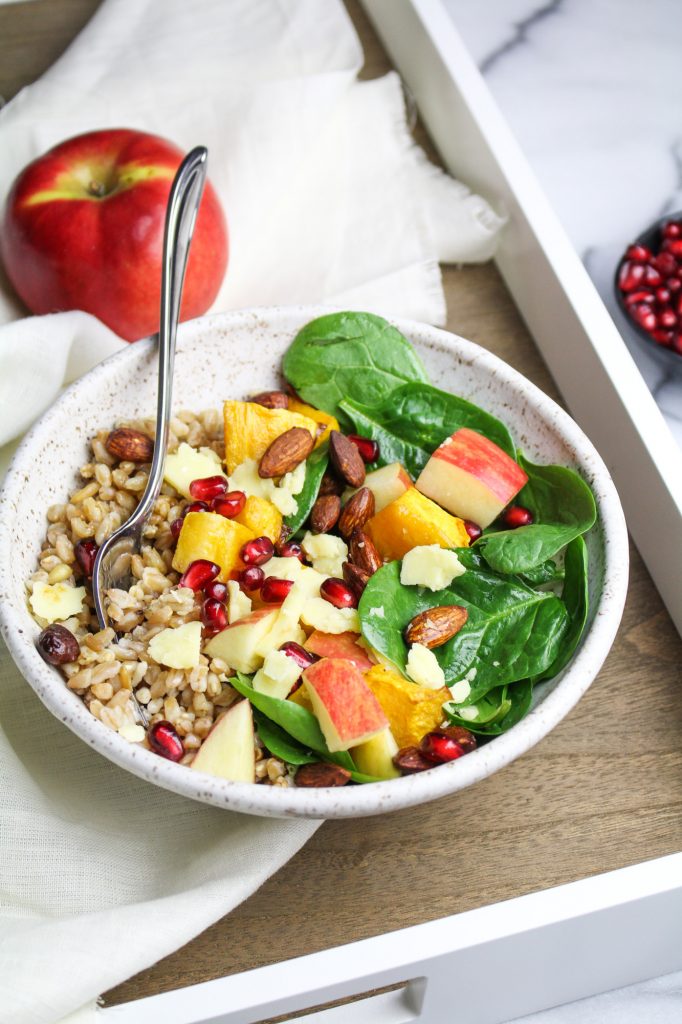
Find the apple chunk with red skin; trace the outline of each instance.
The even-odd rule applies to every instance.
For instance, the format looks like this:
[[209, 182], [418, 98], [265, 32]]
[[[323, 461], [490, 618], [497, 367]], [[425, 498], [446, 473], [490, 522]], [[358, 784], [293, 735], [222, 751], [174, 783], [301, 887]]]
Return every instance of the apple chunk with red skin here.
[[253, 716], [251, 706], [248, 700], [242, 700], [227, 710], [217, 721], [203, 742], [191, 764], [192, 769], [211, 775], [237, 782], [255, 782], [255, 757]]
[[[0, 232], [0, 252], [10, 281], [28, 308], [37, 314], [76, 309], [92, 313], [128, 342], [159, 331], [162, 247], [166, 207], [172, 181], [184, 155], [178, 147], [160, 137], [128, 129], [107, 129], [69, 138], [32, 162], [19, 174], [10, 191]], [[226, 269], [228, 253], [227, 227], [221, 205], [213, 188], [207, 183], [201, 200], [183, 290], [180, 319], [187, 320], [205, 313], [216, 297]]]
[[221, 658], [229, 667], [246, 674], [254, 673], [262, 664], [264, 656], [258, 651], [267, 634], [273, 627], [279, 615], [279, 609], [262, 608], [229, 625], [209, 641], [203, 652], [211, 658]]
[[306, 669], [303, 678], [311, 703], [330, 752], [344, 751], [364, 742], [387, 727], [388, 721], [378, 701], [366, 683], [360, 671], [350, 661], [333, 658], [325, 658]]
[[[363, 485], [371, 491], [375, 500], [375, 513], [379, 512], [394, 500], [398, 498], [413, 485], [409, 475], [401, 464], [396, 462], [382, 467], [367, 474]], [[350, 488], [344, 495], [344, 502], [355, 492]]]
[[416, 486], [419, 491], [456, 516], [473, 521], [484, 529], [495, 519], [523, 487], [528, 479], [523, 469], [498, 446], [482, 435], [467, 428], [461, 428], [436, 449], [416, 481]]
[[324, 633], [316, 630], [308, 638], [304, 645], [306, 649], [322, 658], [335, 659], [342, 659], [350, 662], [362, 672], [367, 671], [373, 667], [374, 663], [369, 657], [367, 653], [357, 642], [358, 634], [350, 632], [335, 634]]

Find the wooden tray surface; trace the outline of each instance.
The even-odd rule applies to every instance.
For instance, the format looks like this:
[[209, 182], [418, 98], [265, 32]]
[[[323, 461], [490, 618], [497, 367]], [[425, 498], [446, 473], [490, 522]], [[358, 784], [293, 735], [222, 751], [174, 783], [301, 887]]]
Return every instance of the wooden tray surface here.
[[[682, 644], [635, 549], [623, 624], [603, 670], [579, 705], [544, 741], [515, 763], [474, 787], [433, 804], [378, 818], [324, 823], [308, 844], [250, 899], [183, 948], [105, 995], [109, 1005], [208, 980], [408, 926], [682, 850], [682, 702], [680, 695]], [[494, 266], [444, 268], [449, 329], [487, 347], [560, 402], [559, 393]], [[96, 8], [99, 0], [37, 0], [0, 7], [0, 93], [7, 99], [39, 75], [58, 56]], [[358, 3], [347, 4], [366, 51], [365, 78], [384, 74], [391, 66]], [[419, 139], [434, 154], [423, 134]]]

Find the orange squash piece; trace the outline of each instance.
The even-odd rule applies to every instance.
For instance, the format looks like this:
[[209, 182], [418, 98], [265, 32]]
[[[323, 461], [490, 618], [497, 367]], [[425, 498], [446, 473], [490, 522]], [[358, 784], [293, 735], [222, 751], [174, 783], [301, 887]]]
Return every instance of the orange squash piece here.
[[234, 521], [242, 525], [252, 532], [254, 536], [266, 536], [275, 544], [279, 539], [283, 520], [280, 512], [271, 502], [264, 498], [256, 496], [249, 496], [244, 508]]
[[399, 497], [395, 499], [369, 520], [365, 528], [383, 558], [389, 560], [401, 559], [406, 553], [416, 546], [437, 544], [444, 548], [468, 547], [469, 539], [463, 520], [450, 514], [421, 493], [414, 487], [410, 487]]
[[318, 447], [329, 439], [330, 430], [339, 430], [339, 424], [337, 419], [333, 416], [306, 404], [290, 395], [288, 408], [291, 411], [307, 417], [313, 420], [320, 426], [324, 428], [317, 438], [315, 447]]
[[256, 403], [228, 400], [224, 404], [225, 458], [228, 475], [234, 472], [237, 466], [247, 459], [259, 461], [272, 441], [293, 427], [300, 427], [308, 430], [315, 439], [317, 435], [317, 422], [311, 418], [286, 409], [270, 409]]
[[217, 580], [224, 582], [231, 578], [232, 571], [245, 567], [239, 556], [244, 544], [255, 536], [251, 531], [244, 526], [217, 513], [205, 512], [190, 512], [185, 516], [178, 540], [172, 564], [173, 568], [182, 573], [196, 559], [206, 559], [219, 565], [221, 570]]
[[445, 720], [441, 705], [453, 697], [447, 687], [434, 690], [410, 681], [383, 665], [376, 665], [365, 674], [365, 680], [381, 705], [389, 721], [391, 731], [399, 747], [418, 745], [424, 735], [439, 726]]

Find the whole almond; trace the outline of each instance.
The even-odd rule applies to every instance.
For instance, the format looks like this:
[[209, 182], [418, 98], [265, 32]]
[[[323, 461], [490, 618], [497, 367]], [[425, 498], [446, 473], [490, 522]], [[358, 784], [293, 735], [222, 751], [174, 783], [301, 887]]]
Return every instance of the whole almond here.
[[331, 763], [319, 762], [303, 765], [298, 768], [295, 777], [295, 785], [299, 787], [336, 787], [345, 785], [350, 779], [350, 771]]
[[313, 533], [318, 534], [326, 533], [336, 525], [341, 509], [340, 499], [338, 495], [325, 495], [317, 498], [310, 513], [310, 525]]
[[343, 571], [343, 579], [353, 591], [359, 600], [370, 578], [370, 574], [358, 566], [348, 562], [344, 562], [342, 567]]
[[250, 400], [251, 402], [270, 409], [287, 409], [289, 405], [289, 397], [285, 392], [274, 390], [260, 393], [254, 396]]
[[349, 543], [349, 560], [371, 576], [381, 567], [383, 563], [380, 555], [374, 543], [369, 536], [361, 527], [356, 527], [352, 532]]
[[352, 495], [344, 507], [338, 522], [339, 531], [346, 541], [356, 528], [362, 528], [375, 513], [375, 498], [373, 492], [368, 488], [363, 486]]
[[409, 644], [420, 644], [430, 649], [441, 646], [458, 633], [468, 619], [468, 612], [466, 608], [456, 605], [440, 606], [426, 610], [413, 618], [404, 631], [405, 640]]
[[401, 748], [393, 758], [393, 764], [397, 768], [404, 774], [411, 774], [427, 770], [434, 767], [434, 763], [429, 761], [416, 746]]
[[319, 495], [323, 496], [332, 494], [336, 495], [340, 495], [343, 489], [343, 485], [333, 474], [326, 472], [322, 478], [319, 490]]
[[313, 438], [307, 429], [299, 427], [293, 427], [277, 437], [269, 446], [261, 458], [258, 472], [261, 478], [273, 478], [280, 477], [292, 471], [307, 458], [314, 446]]
[[121, 461], [128, 461], [138, 463], [150, 462], [153, 458], [154, 442], [150, 437], [139, 431], [127, 428], [119, 428], [112, 431], [106, 439], [105, 446], [109, 454]]
[[329, 437], [329, 452], [332, 465], [337, 474], [343, 478], [351, 487], [360, 487], [364, 482], [366, 473], [364, 462], [356, 446], [338, 431], [332, 430]]

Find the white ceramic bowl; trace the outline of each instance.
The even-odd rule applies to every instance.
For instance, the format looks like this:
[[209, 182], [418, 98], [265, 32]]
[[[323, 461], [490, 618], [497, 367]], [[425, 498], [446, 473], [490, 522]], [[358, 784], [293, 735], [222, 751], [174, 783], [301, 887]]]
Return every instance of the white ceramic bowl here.
[[[381, 813], [429, 801], [475, 783], [511, 762], [537, 743], [568, 713], [596, 676], [613, 642], [626, 595], [628, 559], [627, 533], [619, 500], [606, 468], [588, 439], [564, 411], [509, 366], [471, 342], [420, 323], [396, 321], [396, 325], [415, 345], [435, 385], [472, 400], [504, 421], [525, 453], [534, 461], [555, 462], [576, 468], [594, 489], [600, 520], [588, 536], [591, 606], [587, 630], [571, 663], [557, 678], [537, 689], [536, 704], [527, 717], [507, 733], [461, 759], [420, 774], [386, 782], [335, 789], [285, 789], [231, 782], [191, 771], [121, 739], [91, 715], [77, 695], [68, 690], [60, 673], [43, 661], [34, 646], [39, 630], [28, 611], [24, 584], [34, 569], [46, 527], [47, 506], [63, 501], [76, 484], [78, 467], [86, 460], [86, 441], [97, 430], [121, 419], [153, 414], [156, 391], [156, 355], [153, 340], [141, 341], [110, 358], [72, 385], [32, 429], [15, 455], [0, 498], [0, 613], [3, 633], [13, 657], [27, 681], [51, 712], [76, 734], [110, 760], [150, 782], [197, 800], [238, 811], [264, 816], [347, 817]], [[174, 406], [200, 410], [277, 385], [280, 359], [299, 327], [327, 310], [312, 307], [245, 311], [204, 318], [181, 325], [175, 367]]]

